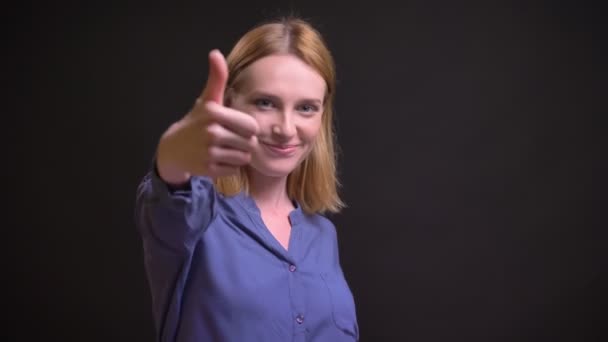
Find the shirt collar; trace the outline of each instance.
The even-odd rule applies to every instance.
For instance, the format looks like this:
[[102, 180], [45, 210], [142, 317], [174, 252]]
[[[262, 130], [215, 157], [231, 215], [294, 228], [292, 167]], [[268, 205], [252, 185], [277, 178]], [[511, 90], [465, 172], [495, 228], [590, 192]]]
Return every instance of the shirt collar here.
[[[241, 191], [237, 196], [239, 200], [247, 210], [258, 215], [262, 215], [257, 205], [252, 197]], [[293, 200], [294, 208], [289, 214], [289, 218], [292, 226], [298, 224], [304, 218], [304, 213], [300, 205], [297, 201]]]

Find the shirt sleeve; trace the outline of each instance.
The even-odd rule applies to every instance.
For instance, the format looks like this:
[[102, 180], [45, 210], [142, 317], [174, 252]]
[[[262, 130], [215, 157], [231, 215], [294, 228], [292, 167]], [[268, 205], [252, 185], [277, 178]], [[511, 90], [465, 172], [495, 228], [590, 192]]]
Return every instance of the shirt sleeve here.
[[158, 336], [162, 336], [161, 340], [173, 340], [172, 334], [176, 329], [181, 308], [181, 298], [189, 270], [194, 249], [216, 214], [216, 203], [218, 196], [211, 179], [204, 177], [192, 177], [186, 187], [179, 189], [172, 189], [160, 178], [154, 166], [143, 178], [137, 189], [135, 205], [135, 224], [142, 238], [145, 266], [152, 297], [153, 314]]
[[154, 167], [144, 177], [138, 186], [135, 207], [135, 220], [136, 226], [143, 239], [145, 244], [153, 243], [165, 248], [179, 252], [190, 250], [195, 242], [206, 229], [216, 213], [216, 205], [217, 195], [212, 180], [206, 177], [192, 177], [189, 181], [189, 185], [181, 189], [171, 189], [160, 177]]

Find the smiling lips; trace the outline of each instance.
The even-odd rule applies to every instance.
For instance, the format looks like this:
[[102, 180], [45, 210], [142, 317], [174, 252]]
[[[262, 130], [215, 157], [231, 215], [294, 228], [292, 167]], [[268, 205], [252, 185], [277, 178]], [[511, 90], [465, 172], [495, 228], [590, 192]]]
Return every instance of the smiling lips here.
[[263, 142], [262, 145], [273, 154], [280, 157], [289, 157], [293, 155], [296, 151], [299, 146], [300, 145], [288, 145], [274, 144]]

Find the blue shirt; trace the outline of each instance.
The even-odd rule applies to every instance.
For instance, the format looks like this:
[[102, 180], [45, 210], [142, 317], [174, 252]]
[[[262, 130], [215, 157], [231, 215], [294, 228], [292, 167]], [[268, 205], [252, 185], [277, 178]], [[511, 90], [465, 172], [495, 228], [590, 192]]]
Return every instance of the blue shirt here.
[[357, 341], [359, 337], [354, 300], [339, 263], [337, 236], [334, 225], [326, 218], [318, 214], [308, 215], [297, 205], [289, 216], [292, 227], [288, 251], [279, 243], [265, 226], [258, 208], [252, 198], [243, 193], [233, 196], [224, 196], [216, 191], [210, 179], [203, 177], [193, 177], [187, 190], [171, 191], [154, 170], [144, 177], [137, 190], [136, 209], [136, 224], [143, 240], [144, 262], [152, 296], [153, 314], [157, 331], [157, 341], [199, 342], [214, 341], [262, 341], [266, 342], [307, 341]]

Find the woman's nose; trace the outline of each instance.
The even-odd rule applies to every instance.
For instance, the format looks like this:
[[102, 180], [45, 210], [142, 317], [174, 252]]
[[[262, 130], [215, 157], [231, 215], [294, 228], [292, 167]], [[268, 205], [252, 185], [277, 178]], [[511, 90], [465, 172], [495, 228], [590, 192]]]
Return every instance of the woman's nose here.
[[279, 119], [273, 124], [272, 129], [272, 134], [290, 138], [296, 134], [296, 128], [290, 113], [283, 113]]

